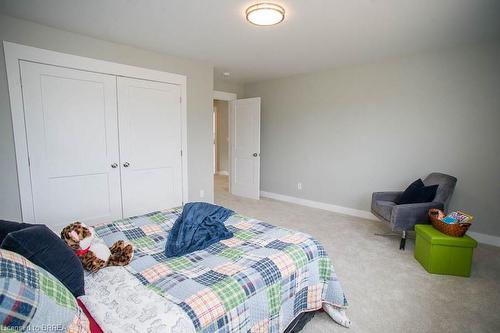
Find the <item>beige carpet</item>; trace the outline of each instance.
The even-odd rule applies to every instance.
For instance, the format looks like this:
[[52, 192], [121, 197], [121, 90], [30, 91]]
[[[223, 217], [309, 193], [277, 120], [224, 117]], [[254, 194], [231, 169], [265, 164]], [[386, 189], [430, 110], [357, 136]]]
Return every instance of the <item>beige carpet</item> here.
[[255, 217], [273, 224], [306, 232], [317, 238], [325, 247], [333, 261], [336, 272], [341, 282], [350, 305], [348, 314], [353, 323], [351, 329], [345, 329], [334, 323], [323, 313], [317, 315], [306, 326], [303, 333], [328, 332], [473, 332], [500, 332], [500, 248], [480, 244], [474, 254], [472, 276], [468, 278], [434, 275], [427, 273], [413, 257], [414, 241], [408, 240], [406, 251], [399, 251], [399, 239], [376, 236], [373, 233], [389, 231], [381, 222], [367, 220], [268, 199], [254, 200], [237, 197], [225, 191], [227, 178], [218, 176], [216, 182], [215, 202], [243, 214]]

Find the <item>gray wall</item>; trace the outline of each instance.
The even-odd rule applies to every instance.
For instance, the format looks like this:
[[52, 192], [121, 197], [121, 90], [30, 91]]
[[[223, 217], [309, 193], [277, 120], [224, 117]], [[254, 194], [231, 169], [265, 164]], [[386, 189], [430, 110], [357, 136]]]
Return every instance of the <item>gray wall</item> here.
[[214, 90], [222, 91], [225, 92], [236, 93], [238, 97], [238, 98], [242, 98], [244, 94], [244, 86], [243, 84], [227, 80], [214, 79]]
[[[188, 141], [188, 160], [189, 200], [213, 201], [212, 149], [211, 145], [212, 125], [213, 67], [207, 63], [169, 56], [140, 49], [120, 44], [113, 43], [55, 29], [30, 22], [0, 15], [0, 41], [4, 40], [51, 50], [148, 68], [187, 75]], [[3, 50], [1, 45], [0, 56], [0, 219], [19, 220], [21, 216], [11, 118]], [[202, 199], [198, 196], [203, 188], [206, 196]]]
[[217, 145], [217, 171], [229, 171], [229, 103], [226, 101], [214, 100], [214, 105], [217, 109], [217, 139], [216, 137]]
[[[261, 186], [262, 190], [368, 211], [373, 190], [402, 190], [413, 180], [434, 171], [449, 173], [459, 178], [451, 208], [459, 208], [476, 215], [477, 219], [471, 230], [500, 236], [500, 42], [470, 46], [389, 60], [383, 62], [244, 85], [246, 97], [262, 96], [261, 169]], [[297, 182], [303, 182], [303, 191], [297, 190]]]

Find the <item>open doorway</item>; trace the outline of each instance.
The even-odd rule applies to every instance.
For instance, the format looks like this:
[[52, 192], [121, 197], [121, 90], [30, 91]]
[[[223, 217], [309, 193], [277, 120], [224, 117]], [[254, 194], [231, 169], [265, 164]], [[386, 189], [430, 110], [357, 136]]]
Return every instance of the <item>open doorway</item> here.
[[229, 163], [230, 165], [229, 156], [229, 101], [213, 99], [213, 125], [214, 129], [213, 134], [213, 140], [214, 148], [213, 146], [214, 162], [214, 188], [215, 192], [229, 192]]
[[230, 127], [229, 110], [231, 101], [237, 100], [237, 94], [219, 91], [214, 91], [213, 98], [213, 138], [214, 180], [214, 197], [225, 194], [230, 192]]

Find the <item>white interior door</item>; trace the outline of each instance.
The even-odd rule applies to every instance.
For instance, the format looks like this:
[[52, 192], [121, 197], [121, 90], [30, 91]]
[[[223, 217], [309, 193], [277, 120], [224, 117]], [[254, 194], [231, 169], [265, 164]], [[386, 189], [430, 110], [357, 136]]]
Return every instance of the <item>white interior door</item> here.
[[181, 145], [181, 91], [178, 85], [128, 78], [118, 77], [118, 91], [119, 125], [123, 212], [124, 216], [132, 216], [169, 208], [182, 204], [182, 174]]
[[230, 122], [231, 164], [230, 189], [233, 194], [240, 196], [259, 199], [260, 195], [260, 108], [261, 102], [260, 98], [250, 98], [230, 101]]
[[120, 172], [119, 167], [116, 92], [116, 78], [113, 76], [21, 61], [20, 63], [31, 180], [34, 209], [34, 221], [26, 221], [58, 226], [77, 220], [88, 223], [98, 222], [121, 218]]

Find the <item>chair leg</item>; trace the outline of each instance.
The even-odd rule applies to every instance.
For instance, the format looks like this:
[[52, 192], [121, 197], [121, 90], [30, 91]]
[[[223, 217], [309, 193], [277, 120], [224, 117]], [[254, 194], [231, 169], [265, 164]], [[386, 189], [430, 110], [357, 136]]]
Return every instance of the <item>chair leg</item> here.
[[392, 236], [399, 237], [401, 234], [400, 233], [392, 231], [388, 231], [390, 232], [380, 233], [375, 233], [373, 234], [377, 236], [390, 237], [394, 237]]
[[414, 238], [409, 237], [407, 231], [402, 231], [402, 233], [398, 232], [390, 231], [391, 232], [381, 233], [375, 233], [374, 235], [387, 237], [398, 236], [396, 237], [401, 237], [400, 246], [400, 250], [405, 250], [406, 241], [408, 238], [412, 239]]
[[400, 250], [405, 250], [406, 236], [406, 231], [403, 231], [402, 234], [402, 236], [400, 244]]

